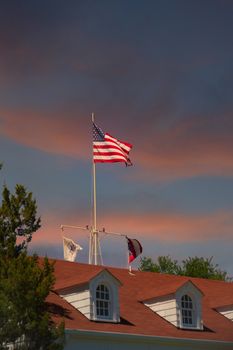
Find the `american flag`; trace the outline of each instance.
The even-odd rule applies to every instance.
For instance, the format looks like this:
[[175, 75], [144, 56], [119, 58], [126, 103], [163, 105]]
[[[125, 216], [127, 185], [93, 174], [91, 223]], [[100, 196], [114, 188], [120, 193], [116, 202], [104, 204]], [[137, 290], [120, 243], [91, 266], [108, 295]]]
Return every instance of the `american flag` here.
[[95, 163], [100, 162], [104, 163], [107, 162], [125, 162], [126, 165], [132, 165], [132, 164], [129, 158], [129, 152], [133, 146], [131, 144], [118, 140], [107, 133], [105, 133], [93, 122], [93, 159]]

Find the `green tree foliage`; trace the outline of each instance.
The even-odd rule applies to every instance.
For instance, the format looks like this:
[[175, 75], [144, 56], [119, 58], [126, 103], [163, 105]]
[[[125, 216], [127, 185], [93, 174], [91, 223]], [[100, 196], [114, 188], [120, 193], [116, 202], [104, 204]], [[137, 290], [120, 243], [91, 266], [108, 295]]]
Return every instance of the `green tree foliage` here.
[[197, 257], [189, 257], [189, 258], [183, 261], [183, 274], [186, 276], [196, 277], [200, 277], [208, 279], [221, 280], [226, 281], [230, 279], [227, 275], [227, 272], [222, 270], [218, 267], [218, 265], [213, 263], [213, 257], [209, 258]]
[[17, 184], [14, 195], [5, 186], [2, 195], [2, 204], [0, 208], [0, 350], [7, 349], [7, 344], [13, 344], [15, 349], [28, 350], [59, 350], [63, 348], [64, 325], [56, 326], [52, 320], [48, 308], [49, 304], [46, 303], [46, 299], [52, 288], [54, 283], [54, 266], [45, 257], [44, 261], [39, 261], [37, 255], [31, 256], [27, 256], [27, 245], [31, 241], [33, 233], [40, 227], [40, 220], [37, 216], [37, 211], [36, 202], [23, 186]]
[[144, 271], [148, 271], [161, 273], [174, 274], [180, 274], [180, 268], [177, 261], [175, 259], [174, 261], [168, 256], [160, 256], [158, 257], [158, 261], [157, 263], [152, 260], [152, 258], [148, 257], [144, 257], [142, 258], [140, 263], [139, 270]]
[[228, 281], [231, 279], [227, 276], [227, 272], [219, 269], [218, 265], [213, 263], [213, 257], [209, 258], [197, 257], [190, 257], [184, 260], [179, 264], [177, 260], [172, 260], [170, 256], [159, 256], [156, 262], [149, 257], [145, 257], [141, 258], [139, 269], [141, 271], [147, 271], [177, 275], [180, 275], [192, 277], [198, 277], [202, 278], [218, 280]]
[[2, 194], [2, 204], [0, 208], [0, 255], [5, 255], [12, 258], [17, 256], [20, 252], [25, 251], [29, 242], [31, 241], [33, 233], [40, 228], [40, 218], [36, 218], [36, 213], [37, 209], [36, 202], [32, 197], [32, 193], [26, 191], [25, 187], [21, 185], [16, 185], [15, 191], [12, 195], [5, 185]]

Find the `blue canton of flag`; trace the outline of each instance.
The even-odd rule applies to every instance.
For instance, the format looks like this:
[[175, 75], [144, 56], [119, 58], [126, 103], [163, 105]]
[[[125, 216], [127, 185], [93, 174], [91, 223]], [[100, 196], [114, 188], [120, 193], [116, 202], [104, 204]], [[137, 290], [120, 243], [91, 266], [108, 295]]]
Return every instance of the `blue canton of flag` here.
[[105, 136], [103, 132], [98, 126], [93, 123], [93, 141], [100, 141], [104, 142], [105, 140]]

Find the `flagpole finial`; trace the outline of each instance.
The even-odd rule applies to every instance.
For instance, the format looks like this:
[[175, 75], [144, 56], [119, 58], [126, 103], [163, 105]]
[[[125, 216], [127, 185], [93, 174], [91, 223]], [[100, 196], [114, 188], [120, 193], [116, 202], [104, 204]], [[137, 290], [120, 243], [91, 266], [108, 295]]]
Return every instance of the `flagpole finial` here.
[[92, 112], [91, 114], [92, 118], [92, 122], [94, 123], [94, 113]]

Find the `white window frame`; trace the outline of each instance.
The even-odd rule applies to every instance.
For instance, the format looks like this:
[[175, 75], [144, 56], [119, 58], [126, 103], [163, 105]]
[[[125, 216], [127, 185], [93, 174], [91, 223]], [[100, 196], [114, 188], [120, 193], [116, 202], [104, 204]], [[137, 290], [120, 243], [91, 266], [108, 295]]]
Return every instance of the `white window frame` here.
[[[95, 290], [95, 311], [96, 317], [97, 319], [106, 320], [104, 319], [111, 320], [112, 318], [112, 294], [109, 286], [102, 282], [97, 285], [97, 286]], [[99, 296], [96, 296], [98, 292]], [[101, 312], [102, 310], [102, 314], [101, 316]], [[107, 315], [106, 313], [107, 310]]]
[[[190, 295], [186, 293], [181, 296], [180, 304], [181, 306], [181, 323], [183, 328], [196, 328], [197, 326], [197, 320], [196, 316], [195, 303], [193, 299]], [[185, 322], [185, 318], [187, 321], [188, 322]], [[191, 322], [188, 321], [190, 321], [191, 319]]]

